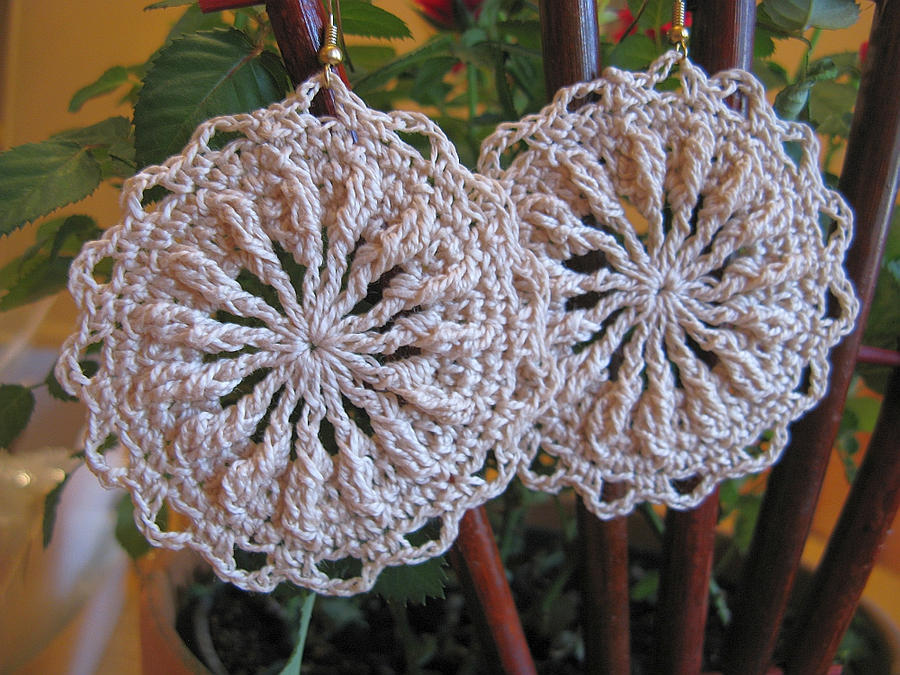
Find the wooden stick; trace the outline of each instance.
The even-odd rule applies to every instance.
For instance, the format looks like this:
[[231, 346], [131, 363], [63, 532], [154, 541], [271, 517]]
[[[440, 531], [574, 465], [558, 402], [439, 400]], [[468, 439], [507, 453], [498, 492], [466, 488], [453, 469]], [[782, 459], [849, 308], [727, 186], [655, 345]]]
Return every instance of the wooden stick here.
[[451, 552], [451, 561], [459, 572], [460, 580], [478, 600], [477, 606], [471, 609], [480, 612], [488, 627], [504, 671], [509, 675], [530, 675], [537, 672], [529, 650], [492, 530], [484, 506], [467, 512], [461, 521], [458, 538]]
[[[601, 521], [587, 511], [579, 499], [577, 506], [578, 538], [583, 597], [582, 622], [586, 653], [585, 672], [592, 674], [613, 673], [626, 673], [630, 671], [630, 621], [629, 612], [627, 519], [623, 518]], [[596, 78], [601, 69], [596, 4], [589, 0], [579, 0], [575, 2], [557, 2], [546, 0], [540, 4], [545, 77], [548, 98], [561, 87]], [[617, 497], [619, 486], [607, 485], [607, 497]]]
[[709, 592], [715, 537], [715, 527], [719, 512], [718, 493], [714, 492], [697, 507], [688, 512], [671, 509], [667, 513], [664, 546], [664, 558], [660, 581], [659, 600], [654, 628], [654, 672], [676, 675], [694, 675], [701, 672], [705, 631], [709, 602]]
[[263, 4], [264, 0], [198, 0], [198, 5], [203, 13], [208, 13], [246, 7], [261, 4]]
[[857, 362], [873, 365], [878, 365], [892, 367], [896, 367], [900, 366], [900, 351], [880, 348], [865, 345], [861, 345], [857, 355]]
[[[661, 577], [660, 596], [655, 625], [655, 672], [687, 675], [699, 672], [702, 664], [705, 629], [709, 603], [709, 592], [718, 508], [718, 493], [716, 489], [695, 509], [687, 512], [669, 509], [667, 516], [663, 567]], [[749, 68], [752, 60], [755, 13], [755, 0], [706, 0], [695, 3], [692, 39], [690, 45], [691, 58], [711, 73], [734, 67]], [[738, 98], [729, 102], [734, 107], [740, 107], [742, 103]]]
[[628, 568], [628, 535], [626, 518], [615, 518], [609, 521], [601, 521], [585, 508], [582, 501], [577, 501], [579, 560], [582, 578], [582, 627], [585, 645], [585, 672], [594, 675], [630, 672], [630, 622]]
[[831, 663], [854, 613], [863, 589], [900, 504], [900, 379], [900, 369], [894, 369], [879, 417], [863, 462], [814, 578], [803, 610], [799, 615], [796, 634], [787, 641], [786, 671], [798, 675], [814, 675], [826, 669]]
[[770, 660], [809, 529], [854, 368], [861, 337], [873, 295], [896, 193], [900, 151], [900, 70], [896, 66], [900, 61], [900, 2], [885, 2], [876, 7], [869, 52], [864, 70], [839, 187], [856, 213], [856, 232], [848, 255], [847, 270], [863, 305], [856, 329], [833, 351], [830, 391], [814, 410], [791, 427], [791, 443], [771, 475], [740, 588], [734, 618], [726, 640], [725, 672], [742, 675], [762, 673]]

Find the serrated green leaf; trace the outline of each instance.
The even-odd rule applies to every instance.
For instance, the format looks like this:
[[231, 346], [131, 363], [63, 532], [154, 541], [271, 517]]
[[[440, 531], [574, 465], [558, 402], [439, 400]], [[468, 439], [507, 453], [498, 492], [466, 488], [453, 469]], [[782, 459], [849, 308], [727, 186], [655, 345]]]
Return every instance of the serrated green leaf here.
[[403, 20], [391, 13], [370, 3], [359, 0], [341, 0], [341, 16], [343, 33], [350, 35], [391, 39], [396, 38], [402, 39], [412, 37], [409, 28]]
[[444, 598], [444, 588], [447, 578], [445, 570], [445, 559], [441, 556], [416, 565], [407, 565], [385, 568], [379, 576], [373, 590], [390, 602], [423, 604], [428, 597]]
[[86, 148], [77, 142], [55, 139], [51, 139], [41, 142], [19, 146], [0, 154], [0, 235], [5, 235], [58, 208], [80, 200], [92, 193], [100, 183], [101, 173], [99, 165]]
[[763, 0], [758, 9], [765, 23], [770, 22], [775, 27], [788, 32], [799, 32], [811, 27], [827, 29], [836, 29], [849, 27], [855, 23], [859, 16], [859, 7], [854, 0]]
[[35, 400], [33, 392], [27, 387], [15, 384], [2, 384], [0, 388], [0, 448], [8, 448], [12, 443], [26, 427], [34, 410]]
[[122, 66], [114, 66], [104, 72], [98, 79], [82, 88], [75, 93], [70, 101], [68, 108], [69, 112], [78, 112], [87, 101], [111, 92], [117, 89], [128, 81], [129, 77], [128, 70]]
[[252, 43], [243, 33], [232, 29], [196, 33], [175, 39], [158, 53], [146, 76], [135, 107], [134, 116], [136, 159], [139, 166], [158, 163], [182, 149], [200, 122], [217, 115], [244, 112], [263, 107], [283, 97], [288, 88], [288, 78], [283, 65], [277, 56]]
[[42, 544], [45, 549], [50, 545], [56, 521], [59, 503], [64, 489], [68, 482], [72, 474], [68, 472], [63, 479], [47, 494], [44, 500], [44, 506], [42, 522]]
[[65, 391], [55, 376], [55, 367], [49, 371], [44, 381], [50, 395], [58, 400], [65, 402], [76, 402], [78, 399]]
[[120, 116], [114, 116], [87, 127], [67, 130], [51, 136], [50, 140], [75, 143], [85, 148], [89, 149], [95, 146], [108, 146], [113, 147], [128, 141], [131, 137], [131, 124], [127, 118]]
[[775, 50], [774, 35], [772, 31], [762, 27], [758, 27], [755, 32], [754, 45], [754, 58], [759, 59], [771, 56]]

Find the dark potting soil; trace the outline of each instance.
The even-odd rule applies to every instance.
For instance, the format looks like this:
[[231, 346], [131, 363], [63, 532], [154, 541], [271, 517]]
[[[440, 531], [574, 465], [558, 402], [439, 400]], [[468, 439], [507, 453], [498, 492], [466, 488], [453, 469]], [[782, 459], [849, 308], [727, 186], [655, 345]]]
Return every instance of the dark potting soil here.
[[[496, 659], [491, 657], [488, 629], [474, 621], [459, 586], [451, 572], [445, 598], [430, 598], [423, 605], [393, 606], [375, 593], [348, 599], [317, 597], [303, 658], [303, 675], [478, 675], [499, 673]], [[584, 640], [580, 626], [581, 597], [576, 578], [575, 559], [556, 532], [528, 531], [523, 549], [509, 558], [512, 591], [538, 671], [541, 675], [576, 675], [584, 672]], [[209, 605], [209, 631], [227, 673], [277, 673], [288, 659], [295, 630], [272, 606], [272, 597], [249, 594], [217, 582], [226, 592], [213, 593], [214, 603], [202, 600], [209, 592], [191, 594], [192, 600], [179, 612], [178, 630], [199, 657], [192, 618]], [[632, 675], [653, 675], [651, 662], [653, 645], [654, 598], [651, 592], [645, 600], [631, 602]], [[716, 608], [711, 605], [708, 617], [703, 670], [716, 670], [726, 628]], [[659, 562], [651, 555], [632, 552], [630, 559], [630, 581], [632, 586], [656, 569]], [[850, 667], [848, 673], [878, 672]]]

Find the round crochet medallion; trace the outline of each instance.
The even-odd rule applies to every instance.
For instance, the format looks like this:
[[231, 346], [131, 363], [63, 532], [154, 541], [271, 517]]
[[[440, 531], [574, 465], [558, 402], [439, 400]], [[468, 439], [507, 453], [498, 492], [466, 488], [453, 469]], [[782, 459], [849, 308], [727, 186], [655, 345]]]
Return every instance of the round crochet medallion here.
[[[521, 475], [529, 486], [549, 491], [572, 485], [599, 517], [626, 514], [638, 501], [649, 500], [683, 508], [697, 504], [722, 479], [760, 470], [775, 460], [787, 441], [787, 426], [824, 394], [828, 372], [827, 351], [851, 328], [858, 305], [842, 267], [851, 227], [851, 213], [839, 195], [823, 186], [818, 167], [818, 144], [809, 126], [777, 120], [761, 86], [749, 73], [734, 70], [710, 77], [674, 52], [662, 56], [645, 74], [608, 69], [600, 80], [563, 89], [541, 113], [501, 127], [482, 146], [480, 170], [503, 181], [517, 206], [523, 234], [552, 277], [548, 336], [552, 356], [559, 362], [564, 386], [529, 434]], [[739, 94], [747, 113], [730, 110], [726, 100]], [[677, 65], [677, 81], [668, 77]]]
[[[269, 590], [284, 579], [327, 594], [347, 594], [368, 590], [383, 567], [418, 562], [443, 552], [455, 539], [461, 514], [501, 492], [515, 472], [518, 442], [537, 406], [541, 367], [548, 278], [536, 258], [521, 247], [511, 205], [497, 183], [462, 168], [448, 139], [422, 114], [376, 113], [336, 81], [337, 118], [315, 118], [307, 110], [321, 83], [321, 75], [302, 85], [288, 101], [252, 113], [218, 118], [201, 125], [182, 154], [136, 175], [123, 189], [124, 219], [99, 241], [89, 244], [73, 264], [69, 286], [81, 311], [80, 328], [65, 344], [58, 369], [59, 380], [88, 404], [87, 462], [106, 484], [130, 489], [142, 531], [156, 545], [196, 548], [224, 578], [251, 590]], [[110, 433], [126, 448], [127, 465], [111, 467], [101, 450]], [[95, 343], [101, 343], [97, 374], [83, 373], [78, 362]], [[183, 517], [168, 531], [160, 514], [164, 505]], [[397, 133], [416, 135], [429, 149], [424, 157]], [[94, 277], [107, 258], [113, 263], [108, 283]], [[147, 208], [141, 202], [152, 187], [166, 194]]]

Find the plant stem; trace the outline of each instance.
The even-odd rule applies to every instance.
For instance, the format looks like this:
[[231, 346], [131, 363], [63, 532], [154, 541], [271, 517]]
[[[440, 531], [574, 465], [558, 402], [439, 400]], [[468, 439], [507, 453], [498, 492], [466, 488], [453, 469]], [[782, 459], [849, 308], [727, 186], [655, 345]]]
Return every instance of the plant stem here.
[[281, 671], [279, 675], [300, 675], [302, 666], [303, 655], [312, 613], [315, 604], [316, 594], [312, 592], [307, 592], [301, 608], [300, 625], [296, 643], [290, 659]]
[[407, 614], [405, 605], [392, 601], [388, 601], [387, 604], [394, 622], [395, 630], [396, 635], [402, 645], [406, 664], [406, 668], [405, 672], [409, 675], [421, 675], [422, 671], [419, 664], [419, 660], [415, 643], [417, 639], [411, 628]]

